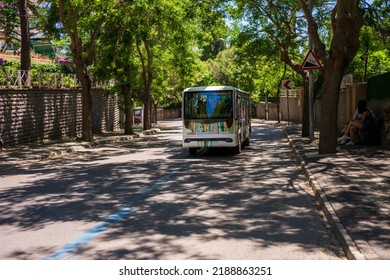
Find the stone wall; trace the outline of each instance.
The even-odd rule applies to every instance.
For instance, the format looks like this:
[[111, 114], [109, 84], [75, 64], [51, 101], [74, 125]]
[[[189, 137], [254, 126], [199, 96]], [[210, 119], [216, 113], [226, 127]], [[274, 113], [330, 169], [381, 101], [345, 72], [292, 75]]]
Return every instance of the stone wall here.
[[108, 95], [105, 90], [95, 90], [92, 92], [93, 96], [93, 129], [94, 133], [109, 132], [120, 131], [120, 111], [118, 105], [118, 101], [117, 96]]
[[175, 119], [180, 118], [181, 116], [181, 110], [179, 109], [158, 109], [157, 114], [157, 120]]
[[[0, 91], [0, 133], [5, 145], [14, 145], [23, 143], [43, 140], [62, 139], [74, 138], [81, 135], [82, 121], [82, 117], [81, 90], [47, 90], [25, 89], [14, 90], [6, 89]], [[104, 90], [94, 90], [93, 93], [93, 129], [95, 133], [106, 131], [114, 131], [119, 130], [119, 111], [116, 97], [110, 96], [106, 96]]]

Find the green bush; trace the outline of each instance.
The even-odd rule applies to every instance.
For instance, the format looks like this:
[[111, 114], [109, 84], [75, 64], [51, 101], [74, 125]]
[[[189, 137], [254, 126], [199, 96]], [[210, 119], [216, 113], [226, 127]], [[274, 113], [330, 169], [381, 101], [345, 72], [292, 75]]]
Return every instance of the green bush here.
[[[32, 63], [31, 66], [31, 71], [34, 71], [44, 73], [50, 73], [69, 74], [74, 74], [75, 72], [74, 68], [72, 67], [60, 64], [40, 64]], [[18, 71], [20, 68], [20, 63], [16, 61], [6, 61], [4, 65], [6, 69], [14, 71]]]

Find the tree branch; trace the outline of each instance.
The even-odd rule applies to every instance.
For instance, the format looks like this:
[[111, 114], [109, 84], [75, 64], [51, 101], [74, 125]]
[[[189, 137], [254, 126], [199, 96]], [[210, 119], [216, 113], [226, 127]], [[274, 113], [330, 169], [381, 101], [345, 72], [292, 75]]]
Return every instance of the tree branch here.
[[303, 11], [307, 21], [308, 27], [309, 36], [313, 43], [315, 51], [316, 54], [325, 65], [327, 64], [328, 56], [325, 47], [326, 46], [322, 43], [318, 33], [318, 26], [313, 17], [305, 0], [299, 0], [300, 5]]

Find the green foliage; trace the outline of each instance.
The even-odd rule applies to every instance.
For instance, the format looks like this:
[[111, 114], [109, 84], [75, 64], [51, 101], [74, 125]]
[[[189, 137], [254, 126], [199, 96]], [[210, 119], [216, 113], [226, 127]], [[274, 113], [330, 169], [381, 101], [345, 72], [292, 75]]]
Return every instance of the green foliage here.
[[36, 70], [40, 72], [49, 73], [56, 73], [69, 74], [73, 74], [75, 73], [74, 68], [65, 65], [57, 64], [32, 64], [31, 68], [32, 70]]
[[[55, 64], [38, 64], [32, 63], [31, 66], [31, 70], [44, 73], [51, 73], [70, 74], [74, 74], [74, 68], [65, 65]], [[20, 62], [14, 61], [7, 61], [4, 65], [5, 68], [11, 71], [18, 71], [20, 68]]]
[[[151, 88], [154, 100], [160, 104], [176, 103], [180, 96], [182, 89], [192, 83], [199, 70], [199, 52], [196, 48], [197, 23], [193, 18], [194, 10], [187, 8], [193, 1], [179, 1], [155, 0], [153, 1], [145, 1], [127, 2], [116, 9], [111, 10], [106, 24], [102, 26], [101, 41], [106, 43], [98, 45], [98, 56], [95, 72], [101, 78], [115, 77], [118, 89], [125, 84], [131, 86], [136, 101], [143, 101], [142, 89], [144, 85], [141, 77], [143, 71], [141, 59], [147, 62], [146, 43], [151, 50], [150, 64], [150, 70], [153, 74], [153, 82]], [[140, 48], [141, 57], [137, 51], [137, 44]]]
[[390, 16], [389, 18], [390, 10], [390, 0], [374, 0], [371, 5], [367, 4], [365, 11], [365, 25], [373, 28], [377, 34], [385, 44], [389, 45], [390, 41]]
[[187, 0], [186, 11], [187, 16], [186, 20], [191, 20], [193, 25], [197, 28], [192, 32], [196, 37], [196, 43], [201, 53], [201, 60], [204, 61], [215, 58], [219, 52], [227, 48], [228, 42], [228, 38], [230, 35], [230, 29], [226, 21], [227, 16], [226, 11], [226, 6], [223, 1], [215, 0], [203, 1], [191, 0]]
[[360, 39], [361, 43], [360, 48], [355, 58], [346, 72], [353, 74], [355, 79], [359, 81], [363, 81], [366, 73], [366, 79], [384, 72], [390, 72], [390, 48], [386, 41], [383, 41], [383, 34], [371, 27], [367, 26], [362, 28]]
[[0, 30], [4, 30], [5, 40], [6, 44], [13, 43], [17, 45], [19, 45], [17, 30], [17, 28], [19, 24], [19, 15], [17, 6], [18, 2], [17, 0], [0, 0]]
[[36, 17], [38, 23], [41, 28], [46, 31], [46, 35], [56, 40], [60, 40], [66, 36], [66, 33], [59, 19], [58, 1], [44, 1], [38, 7], [39, 11]]
[[195, 75], [193, 83], [188, 83], [186, 87], [195, 86], [201, 86], [214, 85], [218, 83], [214, 80], [213, 75], [209, 66], [208, 67], [210, 60], [207, 61], [199, 61], [197, 67], [199, 70], [197, 74]]
[[214, 82], [218, 85], [218, 84], [223, 85], [229, 85], [236, 86], [235, 75], [235, 70], [234, 59], [235, 53], [233, 48], [231, 48], [226, 50], [219, 52], [215, 60], [209, 60], [209, 67], [211, 74], [212, 72]]
[[[226, 84], [237, 86], [253, 93], [253, 100], [264, 94], [271, 96], [276, 95], [278, 85], [282, 76], [284, 65], [281, 61], [281, 53], [285, 52], [294, 63], [299, 64], [307, 51], [307, 24], [297, 1], [282, 0], [278, 1], [257, 0], [253, 1], [232, 1], [214, 0], [208, 1], [186, 0], [155, 0], [121, 1], [104, 1], [69, 0], [64, 2], [69, 5], [66, 16], [77, 20], [80, 35], [87, 51], [91, 34], [101, 18], [105, 18], [104, 24], [100, 25], [97, 41], [97, 55], [92, 66], [88, 68], [95, 76], [103, 80], [115, 79], [118, 90], [124, 85], [131, 85], [136, 101], [142, 101], [142, 94], [143, 83], [141, 77], [142, 72], [141, 57], [146, 58], [145, 42], [151, 47], [153, 81], [151, 88], [154, 100], [160, 104], [166, 105], [177, 102], [183, 89], [190, 86]], [[365, 41], [369, 43], [369, 56], [367, 70], [368, 76], [388, 70], [389, 44], [384, 38], [389, 22], [387, 0], [376, 0], [366, 12], [371, 15], [373, 29], [362, 32], [360, 51], [347, 72], [353, 72], [360, 80], [364, 76], [365, 62], [359, 58], [367, 52]], [[71, 44], [58, 20], [58, 0], [45, 1], [41, 6], [40, 15], [41, 23], [46, 23], [47, 30], [62, 40], [59, 46], [63, 49]], [[318, 31], [322, 42], [328, 47], [332, 38], [330, 15], [336, 1], [313, 0], [313, 14], [318, 26]], [[287, 76], [297, 86], [303, 83], [302, 76], [288, 68]], [[137, 44], [141, 46], [142, 56], [137, 53]], [[48, 67], [48, 72], [55, 71]]]

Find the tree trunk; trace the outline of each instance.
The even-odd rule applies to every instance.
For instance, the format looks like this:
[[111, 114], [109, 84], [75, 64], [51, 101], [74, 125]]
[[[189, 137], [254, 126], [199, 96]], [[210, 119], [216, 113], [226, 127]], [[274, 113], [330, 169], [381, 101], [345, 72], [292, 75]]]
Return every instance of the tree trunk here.
[[319, 150], [320, 154], [336, 153], [337, 149], [337, 114], [338, 108], [339, 90], [344, 71], [355, 56], [359, 48], [359, 35], [362, 24], [362, 15], [359, 9], [359, 0], [347, 0], [343, 1], [339, 0], [332, 15], [332, 23], [334, 36], [332, 40], [328, 61], [324, 79], [324, 92], [321, 101], [320, 135]]
[[83, 55], [84, 49], [82, 41], [79, 35], [78, 24], [77, 20], [79, 20], [77, 16], [73, 17], [73, 15], [68, 13], [72, 11], [71, 2], [63, 0], [59, 0], [58, 4], [60, 20], [71, 40], [71, 46], [70, 46], [75, 66], [77, 76], [82, 86], [82, 135], [81, 139], [85, 141], [93, 141], [92, 107], [92, 99], [91, 90], [92, 84], [88, 69], [88, 66], [92, 64], [95, 58], [95, 40], [100, 27], [104, 19], [104, 15], [91, 34], [90, 41], [86, 45], [88, 46], [88, 50], [84, 57]]
[[124, 134], [125, 134], [129, 135], [134, 134], [133, 123], [134, 116], [133, 113], [133, 106], [131, 90], [130, 86], [126, 85], [122, 87], [123, 92], [125, 109], [124, 107], [125, 115], [125, 130]]
[[333, 59], [329, 63], [329, 70], [326, 72], [324, 80], [324, 93], [321, 99], [321, 103], [320, 132], [319, 153], [322, 154], [336, 153], [337, 143], [337, 106], [339, 98], [339, 89], [341, 81], [343, 76], [344, 68], [344, 57], [338, 57]]
[[84, 85], [82, 90], [83, 94], [82, 99], [83, 97], [82, 106], [82, 118], [83, 116], [82, 125], [82, 139], [89, 142], [94, 140], [93, 136], [92, 115], [92, 100], [91, 89], [87, 87], [87, 89]]
[[93, 136], [92, 115], [92, 104], [91, 85], [91, 81], [87, 74], [89, 73], [79, 73], [81, 71], [76, 71], [76, 73], [78, 73], [78, 77], [82, 85], [82, 139], [83, 141], [87, 141], [89, 142], [94, 140]]
[[302, 111], [302, 127], [301, 136], [304, 137], [309, 137], [310, 135], [310, 124], [309, 105], [309, 83], [308, 79], [309, 78], [304, 75], [302, 75], [304, 81], [303, 86], [304, 84], [303, 102]]
[[154, 111], [153, 109], [154, 113], [153, 115], [154, 119], [154, 123], [157, 124], [158, 120], [158, 104], [156, 103], [154, 103]]
[[146, 93], [145, 91], [144, 108], [144, 120], [143, 129], [146, 130], [150, 129], [151, 127], [151, 100], [152, 100], [150, 92]]
[[151, 88], [153, 80], [152, 63], [153, 60], [152, 51], [147, 41], [143, 42], [146, 54], [146, 60], [142, 53], [140, 43], [137, 43], [137, 50], [141, 61], [142, 67], [142, 77], [144, 93], [143, 99], [144, 101], [144, 117], [143, 130], [147, 130], [151, 128], [151, 114], [152, 102], [153, 98], [151, 94]]
[[[134, 120], [133, 103], [132, 96], [132, 91], [131, 84], [127, 83], [126, 83], [122, 85], [122, 91], [124, 99], [125, 123], [125, 129], [124, 134], [130, 135], [135, 133], [134, 132], [133, 126]], [[124, 72], [128, 78], [129, 76], [130, 78], [132, 68], [130, 63], [127, 63], [124, 68]], [[131, 53], [131, 44], [129, 44], [128, 54], [129, 53]]]
[[27, 10], [27, 0], [18, 0], [18, 5], [20, 21], [21, 48], [20, 68], [23, 72], [21, 73], [22, 77], [21, 81], [23, 86], [27, 86], [30, 76], [31, 61], [30, 50], [30, 41], [29, 22]]
[[88, 142], [93, 141], [92, 113], [92, 99], [91, 90], [92, 84], [87, 67], [84, 62], [82, 55], [82, 47], [80, 42], [75, 42], [71, 44], [77, 47], [72, 47], [72, 51], [75, 65], [76, 65], [76, 74], [82, 86], [82, 135], [81, 139]]

